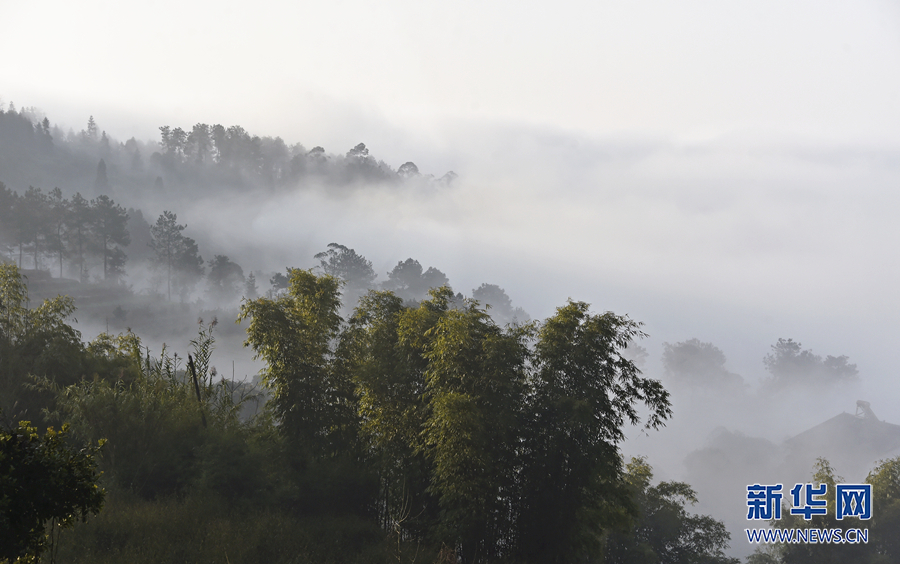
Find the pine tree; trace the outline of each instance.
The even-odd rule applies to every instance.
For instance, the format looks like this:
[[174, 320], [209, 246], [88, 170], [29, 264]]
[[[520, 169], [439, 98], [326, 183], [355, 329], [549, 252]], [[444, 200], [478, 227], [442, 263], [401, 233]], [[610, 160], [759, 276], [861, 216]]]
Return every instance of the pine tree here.
[[98, 137], [98, 127], [92, 115], [91, 114], [88, 121], [86, 130], [82, 131], [82, 135], [85, 140], [91, 142], [97, 141]]
[[151, 226], [152, 241], [151, 245], [157, 256], [157, 262], [165, 267], [167, 284], [167, 299], [171, 302], [172, 273], [177, 261], [184, 238], [181, 233], [186, 226], [177, 224], [177, 215], [169, 211], [165, 211], [159, 217], [155, 225]]
[[194, 283], [204, 273], [203, 258], [199, 255], [197, 243], [191, 237], [186, 237], [181, 233], [187, 226], [177, 224], [177, 216], [173, 212], [165, 211], [159, 217], [155, 225], [151, 226], [151, 232], [152, 240], [150, 244], [157, 256], [157, 263], [166, 269], [167, 291], [167, 297], [170, 302], [173, 283], [184, 299]]
[[94, 232], [96, 239], [96, 245], [99, 251], [103, 255], [104, 273], [104, 280], [109, 280], [111, 276], [115, 278], [123, 272], [123, 268], [126, 257], [120, 247], [130, 245], [130, 238], [127, 228], [128, 215], [122, 207], [105, 195], [102, 195], [92, 202], [92, 207], [95, 224]]
[[245, 298], [250, 299], [254, 299], [258, 297], [258, 289], [255, 276], [251, 271], [247, 278], [245, 286]]
[[108, 193], [110, 187], [107, 174], [107, 167], [104, 159], [100, 159], [97, 169], [94, 185], [95, 190], [100, 194]]

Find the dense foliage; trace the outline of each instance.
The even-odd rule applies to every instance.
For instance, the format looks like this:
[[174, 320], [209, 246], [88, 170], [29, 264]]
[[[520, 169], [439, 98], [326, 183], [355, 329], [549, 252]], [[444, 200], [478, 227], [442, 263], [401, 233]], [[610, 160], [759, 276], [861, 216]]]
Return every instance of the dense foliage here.
[[[267, 410], [251, 417], [243, 408], [261, 395], [249, 385], [216, 380], [211, 363], [214, 324], [204, 326], [190, 345], [190, 361], [167, 348], [153, 359], [135, 334], [103, 335], [86, 345], [67, 321], [75, 309], [70, 298], [58, 297], [29, 310], [26, 285], [14, 265], [0, 265], [3, 401], [9, 414], [35, 413], [42, 426], [66, 422], [79, 442], [106, 440], [100, 461], [109, 512], [62, 536], [60, 553], [70, 558], [90, 554], [98, 562], [117, 554], [132, 561], [221, 558], [205, 543], [219, 543], [227, 553], [248, 562], [283, 561], [407, 561], [441, 559], [460, 562], [732, 562], [722, 554], [729, 538], [720, 521], [687, 513], [686, 505], [696, 501], [692, 487], [675, 481], [652, 485], [650, 468], [642, 459], [625, 466], [618, 449], [625, 425], [637, 423], [639, 407], [648, 413], [647, 427], [658, 427], [670, 414], [668, 394], [657, 381], [642, 377], [632, 359], [640, 325], [623, 316], [591, 313], [586, 303], [570, 301], [545, 321], [499, 326], [480, 303], [439, 287], [418, 303], [385, 290], [365, 293], [346, 322], [341, 316], [343, 279], [289, 268], [283, 290], [245, 301], [240, 314], [247, 326], [247, 343], [266, 363], [262, 383], [269, 398]], [[896, 461], [887, 461], [871, 474], [880, 506], [867, 555], [876, 563], [894, 553]], [[752, 558], [788, 563], [809, 561], [800, 548], [788, 547]], [[247, 519], [282, 527], [272, 534], [251, 526], [246, 544], [233, 541]], [[184, 540], [172, 545], [147, 538], [148, 530]], [[234, 270], [222, 256], [212, 266]], [[297, 537], [290, 528], [320, 532]], [[216, 529], [191, 525], [203, 521], [215, 524]], [[710, 344], [697, 350], [717, 352]], [[335, 246], [336, 254], [353, 250]]]
[[613, 533], [609, 538], [606, 560], [607, 564], [637, 564], [647, 562], [662, 562], [668, 564], [737, 564], [739, 560], [726, 557], [723, 551], [728, 548], [729, 534], [721, 523], [708, 516], [690, 515], [685, 508], [686, 504], [697, 504], [695, 492], [688, 484], [680, 482], [663, 482], [652, 486], [652, 468], [642, 458], [633, 458], [627, 466], [626, 480], [632, 492], [632, 498], [638, 507], [634, 527], [627, 531]]
[[[204, 263], [198, 244], [168, 209], [151, 225], [139, 210], [121, 208], [111, 197], [141, 190], [179, 205], [191, 197], [260, 190], [326, 188], [356, 189], [368, 182], [433, 188], [450, 185], [455, 174], [434, 180], [409, 161], [395, 170], [373, 157], [362, 142], [338, 155], [249, 133], [239, 126], [160, 127], [160, 141], [114, 141], [90, 118], [84, 131], [65, 133], [33, 110], [17, 110], [0, 110], [0, 167], [11, 190], [0, 182], [0, 250], [34, 279], [70, 276], [46, 286], [83, 297], [93, 287], [107, 317], [121, 329], [154, 317], [192, 321], [203, 303], [230, 317], [242, 295], [241, 320], [248, 322], [247, 342], [266, 364], [259, 391], [250, 384], [220, 381], [210, 363], [213, 324], [204, 327], [190, 345], [190, 363], [166, 347], [153, 359], [135, 333], [103, 334], [87, 345], [70, 323], [75, 300], [62, 295], [32, 307], [25, 284], [14, 266], [0, 262], [0, 407], [15, 420], [31, 419], [28, 436], [73, 448], [106, 440], [99, 462], [108, 494], [106, 511], [64, 539], [62, 551], [69, 560], [111, 561], [372, 562], [394, 561], [489, 562], [723, 562], [728, 536], [719, 521], [686, 512], [696, 496], [690, 486], [676, 481], [652, 485], [650, 467], [640, 458], [625, 466], [619, 450], [624, 428], [647, 412], [646, 427], [657, 428], [671, 415], [668, 392], [638, 371], [648, 352], [636, 344], [640, 325], [614, 313], [593, 314], [586, 303], [570, 301], [544, 322], [535, 322], [495, 284], [481, 284], [468, 299], [450, 289], [448, 275], [411, 258], [398, 263], [380, 283], [370, 260], [345, 245], [333, 243], [318, 255], [317, 273], [293, 269], [270, 277], [271, 288], [258, 289], [255, 276], [221, 253]], [[772, 376], [764, 393], [853, 381], [858, 372], [845, 356], [822, 358], [790, 339], [779, 339], [763, 363]], [[664, 376], [674, 385], [744, 395], [743, 378], [726, 370], [724, 353], [712, 344], [693, 339], [664, 347]], [[898, 461], [883, 462], [872, 474], [879, 510], [862, 562], [886, 562], [896, 558]], [[783, 547], [751, 557], [756, 562], [828, 561], [827, 547]], [[143, 260], [154, 268], [145, 307], [125, 283], [125, 269]], [[751, 459], [760, 451], [731, 432], [719, 437]], [[59, 184], [76, 191], [73, 197], [33, 187]], [[37, 434], [37, 430], [68, 422], [70, 432]], [[45, 519], [29, 529], [43, 543]], [[207, 271], [205, 294], [196, 290]]]
[[379, 486], [375, 503], [381, 522], [405, 538], [455, 547], [462, 562], [481, 562], [504, 558], [541, 563], [602, 555], [604, 530], [623, 524], [620, 517], [631, 509], [618, 448], [624, 423], [637, 424], [637, 403], [644, 403], [649, 411], [648, 427], [658, 427], [670, 414], [667, 393], [658, 382], [641, 377], [635, 366], [620, 353], [639, 332], [639, 324], [614, 314], [593, 315], [582, 302], [570, 302], [542, 324], [499, 326], [472, 300], [457, 300], [449, 288], [432, 289], [430, 297], [412, 308], [389, 292], [370, 292], [360, 303], [345, 330], [339, 317], [340, 280], [292, 269], [286, 294], [246, 302], [240, 316], [250, 321], [247, 342], [267, 363], [263, 381], [273, 390], [272, 404], [286, 439], [294, 443], [304, 465], [335, 464], [335, 460], [355, 460], [375, 469]]
[[[0, 561], [23, 562], [38, 562], [41, 555], [47, 548], [53, 550], [58, 528], [72, 527], [77, 520], [86, 521], [88, 514], [96, 514], [102, 509], [104, 492], [98, 485], [99, 476], [95, 459], [100, 445], [73, 449], [66, 445], [68, 430], [65, 425], [59, 432], [49, 429], [41, 436], [35, 428], [24, 421], [13, 427], [0, 426]], [[49, 524], [51, 534], [45, 534], [45, 527]]]
[[809, 385], [825, 385], [856, 380], [858, 376], [858, 371], [855, 364], [850, 364], [847, 356], [837, 356], [827, 355], [824, 359], [810, 350], [803, 350], [801, 344], [790, 339], [778, 339], [777, 343], [771, 347], [772, 352], [765, 357], [764, 364], [772, 376], [770, 383], [773, 387], [783, 388], [788, 386]]

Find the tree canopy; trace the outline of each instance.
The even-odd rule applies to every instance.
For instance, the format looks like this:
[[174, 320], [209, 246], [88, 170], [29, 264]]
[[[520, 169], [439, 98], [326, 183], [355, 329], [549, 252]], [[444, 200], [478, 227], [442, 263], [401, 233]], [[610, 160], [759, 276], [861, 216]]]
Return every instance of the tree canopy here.
[[165, 210], [159, 217], [155, 225], [151, 226], [151, 247], [156, 254], [157, 264], [165, 270], [167, 294], [167, 298], [171, 300], [173, 286], [183, 299], [204, 272], [203, 262], [196, 243], [192, 238], [184, 236], [182, 232], [187, 226], [177, 224], [177, 214]]
[[372, 263], [353, 249], [337, 243], [330, 243], [327, 250], [316, 254], [314, 258], [319, 259], [322, 271], [326, 274], [343, 280], [348, 288], [360, 290], [370, 287], [374, 282], [377, 276], [372, 267]]
[[857, 380], [858, 372], [856, 364], [850, 364], [847, 356], [834, 356], [828, 355], [824, 359], [810, 350], [804, 350], [801, 343], [788, 339], [779, 338], [776, 344], [771, 347], [772, 351], [763, 360], [765, 366], [772, 376], [771, 384], [777, 387], [804, 385], [826, 385]]
[[675, 384], [680, 385], [718, 388], [741, 385], [744, 381], [739, 375], [729, 372], [725, 366], [726, 358], [723, 352], [717, 347], [711, 343], [706, 343], [694, 338], [683, 342], [672, 344], [664, 343], [664, 350], [662, 359], [666, 376]]
[[687, 483], [662, 481], [654, 486], [652, 469], [644, 458], [632, 458], [626, 468], [626, 480], [632, 492], [632, 499], [637, 509], [633, 527], [623, 531], [615, 531], [609, 536], [605, 563], [610, 564], [641, 564], [647, 562], [660, 562], [668, 564], [738, 564], [738, 559], [726, 557], [724, 551], [728, 546], [730, 536], [722, 523], [708, 516], [688, 514], [686, 506], [697, 504], [696, 493]]
[[401, 261], [388, 273], [388, 279], [383, 283], [383, 288], [391, 291], [406, 300], [421, 300], [426, 298], [430, 289], [449, 285], [449, 280], [445, 274], [436, 268], [430, 267], [425, 271], [419, 261], [409, 258], [405, 261]]
[[26, 421], [21, 421], [16, 426], [0, 427], [0, 561], [21, 562], [38, 562], [41, 555], [54, 540], [53, 533], [47, 534], [45, 528], [48, 523], [54, 528], [72, 527], [76, 521], [85, 521], [90, 514], [97, 514], [102, 508], [105, 492], [97, 485], [100, 478], [95, 459], [101, 445], [73, 449], [66, 444], [68, 429], [65, 425], [59, 432], [50, 428], [42, 436]]
[[[89, 259], [95, 259], [102, 264], [102, 280], [118, 280], [123, 273], [127, 257], [123, 249], [131, 243], [127, 226], [128, 216], [124, 209], [104, 194], [90, 201], [77, 193], [70, 199], [64, 198], [59, 187], [45, 194], [40, 188], [30, 187], [21, 195], [8, 189], [0, 182], [0, 243], [18, 250], [18, 264], [21, 269], [25, 263], [35, 269], [42, 268], [47, 258], [55, 258], [58, 263], [59, 277], [63, 276], [64, 259], [69, 259], [70, 268], [82, 282], [88, 279]], [[30, 261], [24, 261], [29, 254]]]
[[541, 324], [499, 327], [475, 300], [456, 301], [449, 287], [432, 289], [428, 299], [408, 307], [393, 293], [373, 291], [365, 295], [346, 325], [339, 316], [341, 281], [334, 276], [293, 269], [286, 294], [244, 302], [240, 319], [249, 321], [247, 343], [267, 364], [264, 375], [283, 434], [305, 455], [306, 465], [347, 456], [370, 461], [380, 484], [377, 504], [383, 523], [402, 528], [404, 535], [442, 542], [457, 548], [462, 562], [473, 563], [508, 558], [529, 562], [565, 561], [602, 554], [603, 531], [618, 524], [632, 509], [618, 446], [623, 439], [622, 425], [638, 423], [638, 403], [647, 406], [647, 427], [658, 427], [671, 415], [667, 393], [657, 381], [644, 378], [622, 352], [640, 334], [639, 324], [611, 313], [592, 315], [586, 302], [570, 302]]
[[216, 255], [208, 262], [209, 270], [208, 278], [210, 296], [218, 303], [228, 303], [239, 297], [244, 290], [245, 280], [242, 268], [236, 263], [232, 261], [225, 255]]

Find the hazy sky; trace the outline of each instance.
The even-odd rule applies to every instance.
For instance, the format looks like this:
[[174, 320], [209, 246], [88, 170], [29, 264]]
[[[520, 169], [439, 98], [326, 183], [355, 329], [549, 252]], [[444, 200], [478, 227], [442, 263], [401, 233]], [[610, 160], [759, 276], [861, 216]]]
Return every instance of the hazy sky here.
[[[0, 1], [0, 98], [39, 108], [64, 127], [82, 128], [89, 114], [116, 139], [155, 138], [159, 124], [188, 127], [197, 122], [239, 124], [257, 135], [274, 135], [341, 154], [360, 141], [395, 168], [409, 159], [436, 176], [452, 168], [462, 176], [455, 190], [436, 196], [374, 192], [340, 201], [297, 192], [274, 202], [244, 202], [211, 218], [183, 209], [178, 216], [198, 228], [215, 229], [223, 215], [251, 224], [246, 232], [221, 238], [247, 250], [282, 243], [269, 262], [244, 268], [273, 268], [301, 262], [333, 240], [352, 246], [373, 260], [381, 273], [409, 255], [447, 272], [456, 288], [467, 291], [485, 281], [499, 284], [534, 316], [546, 316], [569, 295], [646, 321], [654, 357], [662, 343], [698, 337], [723, 347], [734, 369], [751, 379], [761, 375], [761, 358], [778, 337], [793, 337], [822, 354], [849, 354], [869, 383], [893, 391], [900, 271], [897, 255], [900, 166], [900, 8], [894, 2], [563, 2], [549, 3], [354, 1], [309, 2]], [[882, 406], [885, 417], [900, 423], [900, 406]]]
[[768, 136], [794, 135], [831, 141], [896, 142], [900, 108], [900, 6], [888, 1], [829, 2], [572, 2], [549, 3], [354, 1], [310, 2], [155, 1], [121, 2], [1, 1], [0, 46], [3, 58], [0, 86], [5, 99], [39, 107], [79, 125], [91, 112], [118, 137], [153, 133], [160, 119], [192, 125], [195, 121], [237, 123], [262, 134], [351, 142], [383, 128], [438, 137], [448, 122], [509, 122], [576, 130], [592, 135], [613, 133], [666, 135], [679, 139], [704, 139], [737, 131], [758, 131]]

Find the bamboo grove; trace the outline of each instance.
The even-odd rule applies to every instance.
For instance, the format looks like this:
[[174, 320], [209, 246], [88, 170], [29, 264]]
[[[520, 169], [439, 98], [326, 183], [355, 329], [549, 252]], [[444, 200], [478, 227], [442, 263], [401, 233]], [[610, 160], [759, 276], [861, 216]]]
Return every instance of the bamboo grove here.
[[[0, 432], [13, 438], [16, 421], [34, 421], [36, 428], [69, 424], [71, 447], [103, 443], [95, 462], [107, 500], [98, 516], [76, 526], [66, 515], [49, 515], [19, 541], [67, 561], [130, 562], [186, 561], [361, 563], [385, 562], [528, 563], [579, 562], [638, 563], [647, 555], [677, 564], [737, 562], [724, 554], [730, 537], [720, 522], [684, 511], [696, 499], [689, 485], [665, 482], [650, 488], [650, 467], [641, 459], [626, 465], [619, 450], [625, 425], [661, 426], [671, 415], [669, 394], [658, 381], [643, 377], [625, 354], [627, 345], [642, 335], [639, 323], [613, 313], [593, 314], [584, 302], [569, 301], [545, 321], [499, 326], [478, 302], [438, 286], [422, 301], [405, 300], [388, 290], [364, 293], [351, 314], [342, 319], [342, 279], [289, 268], [286, 286], [266, 297], [243, 300], [238, 319], [246, 328], [246, 342], [264, 363], [262, 388], [218, 378], [212, 362], [215, 322], [201, 326], [186, 355], [168, 347], [152, 356], [136, 334], [101, 335], [86, 345], [68, 322], [75, 308], [72, 298], [58, 297], [29, 310], [26, 286], [15, 265], [0, 263]], [[0, 482], [16, 479], [11, 460], [0, 460]], [[17, 520], [0, 502], [0, 519]]]
[[[505, 559], [527, 562], [568, 562], [601, 555], [604, 531], [627, 522], [634, 512], [618, 448], [625, 424], [638, 424], [638, 406], [646, 406], [648, 428], [658, 428], [671, 413], [667, 392], [658, 381], [645, 378], [622, 354], [629, 341], [641, 335], [639, 323], [611, 313], [591, 314], [586, 303], [570, 301], [542, 324], [497, 326], [475, 300], [456, 300], [449, 288], [432, 289], [429, 298], [410, 308], [390, 292], [373, 291], [364, 296], [346, 325], [339, 316], [341, 281], [294, 268], [288, 290], [280, 296], [244, 302], [240, 319], [249, 321], [247, 343], [266, 363], [263, 380], [273, 393], [271, 404], [298, 468], [323, 475], [354, 467], [368, 470], [357, 474], [360, 484], [343, 490], [362, 492], [359, 498], [348, 497], [343, 503], [370, 503], [384, 529], [395, 529], [402, 538], [440, 542], [454, 549], [463, 562], [484, 562]], [[372, 499], [365, 498], [366, 480], [373, 478]]]

